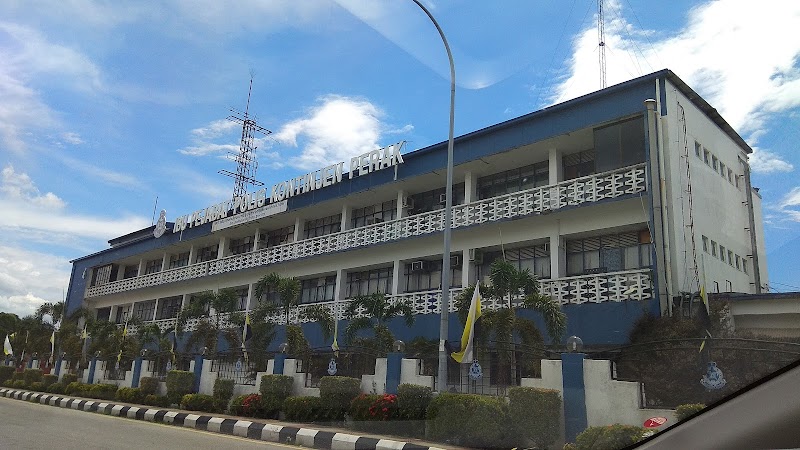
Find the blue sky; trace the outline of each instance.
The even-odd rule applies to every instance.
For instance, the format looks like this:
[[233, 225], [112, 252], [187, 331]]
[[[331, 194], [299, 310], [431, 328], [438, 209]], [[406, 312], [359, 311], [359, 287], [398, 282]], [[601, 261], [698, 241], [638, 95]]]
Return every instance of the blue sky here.
[[[440, 39], [424, 14], [409, 0], [240, 0], [234, 7], [215, 1], [162, 0], [157, 2], [60, 0], [21, 1], [5, 0], [0, 5], [0, 309], [27, 315], [43, 302], [60, 300], [69, 280], [70, 259], [106, 248], [108, 239], [150, 225], [155, 199], [171, 218], [228, 198], [233, 182], [216, 172], [236, 169], [224, 156], [238, 147], [239, 128], [225, 120], [231, 107], [244, 109], [251, 72], [255, 78], [250, 109], [273, 135], [259, 140], [259, 179], [268, 185], [403, 139], [411, 151], [446, 139], [449, 99], [447, 63]], [[772, 286], [783, 292], [800, 285], [800, 272], [792, 267], [800, 247], [800, 189], [796, 171], [800, 160], [795, 144], [800, 138], [800, 2], [611, 0], [605, 4], [608, 85], [664, 68], [672, 69], [717, 108], [756, 150], [751, 160], [754, 184], [763, 193], [768, 253]], [[462, 0], [425, 0], [451, 41], [457, 69], [456, 134], [469, 132], [599, 89], [595, 0], [560, 0], [481, 2]]]

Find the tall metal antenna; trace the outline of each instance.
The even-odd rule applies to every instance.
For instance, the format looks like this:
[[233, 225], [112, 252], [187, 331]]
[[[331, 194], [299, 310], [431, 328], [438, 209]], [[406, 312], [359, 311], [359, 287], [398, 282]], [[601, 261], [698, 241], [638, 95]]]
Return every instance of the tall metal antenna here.
[[599, 58], [600, 82], [602, 89], [607, 87], [606, 80], [606, 66], [605, 43], [604, 18], [603, 5], [603, 0], [597, 0], [598, 12], [598, 20], [597, 24], [598, 34]]
[[253, 77], [251, 72], [249, 92], [245, 111], [241, 112], [231, 108], [232, 113], [227, 119], [242, 125], [242, 130], [239, 153], [231, 153], [232, 158], [237, 164], [237, 168], [235, 173], [225, 170], [220, 170], [219, 173], [230, 177], [234, 179], [234, 183], [233, 198], [247, 195], [247, 185], [263, 186], [263, 183], [255, 179], [258, 166], [256, 155], [256, 147], [254, 143], [254, 138], [256, 131], [265, 135], [271, 134], [271, 131], [259, 126], [256, 122], [255, 117], [249, 116], [249, 106], [253, 82]]

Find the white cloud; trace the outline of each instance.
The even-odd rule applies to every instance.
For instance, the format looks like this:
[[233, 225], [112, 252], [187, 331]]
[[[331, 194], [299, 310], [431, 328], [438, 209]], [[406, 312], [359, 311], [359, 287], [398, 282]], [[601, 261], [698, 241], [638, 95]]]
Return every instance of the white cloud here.
[[0, 66], [0, 96], [3, 100], [0, 104], [0, 145], [16, 153], [22, 153], [28, 149], [30, 134], [61, 127], [57, 112], [45, 103], [35, 86], [37, 77], [44, 75], [57, 75], [47, 77], [48, 83], [64, 84], [69, 89], [84, 91], [91, 91], [103, 88], [99, 70], [86, 56], [71, 48], [49, 42], [38, 32], [30, 28], [5, 22], [0, 22], [0, 58], [3, 62]]
[[764, 150], [755, 147], [753, 153], [749, 155], [749, 161], [752, 171], [756, 173], [765, 174], [779, 172], [790, 172], [794, 170], [794, 166], [774, 153]]
[[199, 139], [213, 139], [230, 133], [231, 131], [240, 129], [241, 125], [230, 120], [224, 119], [214, 121], [205, 126], [191, 130], [191, 135]]
[[277, 141], [285, 145], [303, 148], [300, 155], [289, 159], [288, 163], [296, 168], [309, 169], [344, 160], [351, 156], [373, 150], [380, 147], [379, 143], [383, 127], [380, 119], [385, 115], [379, 108], [366, 100], [334, 95], [330, 95], [320, 99], [317, 105], [309, 109], [305, 116], [285, 124], [274, 136]]
[[115, 219], [109, 219], [102, 217], [73, 214], [68, 211], [62, 199], [50, 192], [42, 195], [30, 177], [24, 173], [17, 173], [12, 166], [6, 166], [2, 172], [2, 183], [0, 187], [0, 219], [0, 229], [10, 241], [25, 239], [24, 234], [32, 232], [48, 232], [52, 237], [64, 236], [104, 240], [123, 235], [150, 225], [150, 221], [146, 218], [130, 215]]
[[129, 189], [137, 189], [140, 185], [139, 181], [134, 176], [99, 167], [67, 156], [60, 155], [56, 157], [67, 166], [71, 168], [87, 175], [93, 179], [98, 180], [111, 185], [122, 187]]
[[[767, 115], [782, 112], [800, 105], [800, 71], [797, 66], [800, 53], [800, 40], [790, 38], [800, 19], [800, 2], [790, 0], [770, 1], [768, 7], [757, 2], [734, 2], [710, 1], [690, 11], [687, 25], [676, 33], [661, 40], [648, 30], [639, 30], [623, 19], [619, 1], [608, 2], [606, 8], [606, 47], [608, 85], [618, 83], [666, 65], [702, 94], [731, 125], [742, 133], [758, 133], [762, 128]], [[558, 85], [551, 101], [560, 101], [599, 89], [596, 29], [592, 26], [583, 31], [574, 41], [574, 50], [568, 75]], [[649, 33], [649, 40], [642, 37]]]
[[79, 134], [74, 132], [64, 132], [66, 133], [62, 133], [61, 138], [66, 142], [73, 145], [79, 145], [83, 143], [84, 143]]
[[63, 291], [67, 288], [71, 269], [71, 265], [67, 259], [53, 255], [15, 247], [0, 245], [0, 311], [14, 313], [20, 316], [31, 314], [35, 311], [37, 307], [46, 302], [57, 302], [62, 300]]

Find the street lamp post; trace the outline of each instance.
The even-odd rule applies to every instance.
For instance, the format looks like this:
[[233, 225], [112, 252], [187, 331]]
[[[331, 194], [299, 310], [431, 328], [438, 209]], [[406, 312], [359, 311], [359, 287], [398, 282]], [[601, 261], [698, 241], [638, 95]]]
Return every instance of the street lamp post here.
[[453, 150], [455, 87], [455, 69], [451, 51], [445, 35], [438, 23], [428, 9], [418, 0], [412, 0], [421, 8], [433, 23], [441, 37], [448, 56], [450, 71], [450, 108], [446, 179], [446, 199], [444, 216], [444, 242], [442, 268], [442, 293], [440, 321], [439, 364], [437, 376], [436, 390], [443, 393], [446, 389], [447, 371], [447, 360], [448, 356], [445, 349], [445, 342], [448, 336], [451, 275], [450, 264], [450, 255], [452, 220], [452, 195], [453, 173]]

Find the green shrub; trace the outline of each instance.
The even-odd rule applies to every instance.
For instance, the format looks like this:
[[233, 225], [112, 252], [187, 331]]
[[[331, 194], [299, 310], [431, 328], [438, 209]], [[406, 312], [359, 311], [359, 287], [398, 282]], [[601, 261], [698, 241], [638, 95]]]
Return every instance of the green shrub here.
[[191, 393], [193, 388], [194, 380], [194, 373], [187, 371], [180, 371], [174, 370], [168, 372], [166, 377], [167, 395], [172, 403], [180, 403], [184, 395]]
[[89, 395], [93, 398], [104, 400], [114, 400], [118, 387], [112, 384], [94, 384], [89, 387], [88, 391]]
[[308, 396], [300, 396], [298, 397], [288, 397], [284, 402], [283, 409], [286, 420], [297, 422], [314, 422], [325, 418], [323, 403], [320, 397]]
[[352, 400], [360, 395], [360, 380], [355, 378], [331, 376], [323, 376], [320, 381], [320, 399], [328, 417], [332, 420], [344, 420], [344, 414], [348, 409]]
[[159, 379], [154, 377], [141, 377], [139, 384], [139, 388], [145, 396], [150, 395], [155, 395], [158, 393], [159, 385]]
[[215, 407], [215, 410], [219, 412], [223, 412], [227, 410], [228, 404], [233, 396], [234, 388], [234, 380], [216, 378], [213, 389], [213, 395]]
[[291, 395], [293, 383], [293, 377], [282, 375], [269, 374], [262, 376], [260, 388], [262, 416], [268, 418], [277, 418], [279, 412], [282, 408], [285, 399]]
[[509, 408], [511, 423], [522, 437], [532, 440], [540, 448], [547, 448], [557, 440], [560, 434], [561, 410], [561, 399], [558, 391], [554, 390], [540, 389], [528, 387], [514, 387], [509, 390]]
[[242, 408], [244, 400], [249, 395], [240, 395], [233, 398], [229, 404], [228, 413], [232, 415], [236, 415], [243, 416], [245, 415]]
[[614, 450], [626, 447], [636, 443], [641, 440], [644, 434], [647, 430], [642, 427], [617, 424], [605, 426], [590, 427], [577, 435], [575, 444], [576, 450]]
[[69, 385], [70, 383], [78, 381], [77, 376], [78, 375], [72, 374], [64, 374], [62, 377], [61, 382], [65, 385]]
[[24, 380], [17, 380], [12, 382], [14, 388], [20, 389], [24, 389], [28, 386], [27, 385]]
[[46, 387], [54, 383], [58, 382], [58, 376], [49, 374], [47, 374], [42, 376], [42, 382], [45, 386]]
[[510, 420], [507, 406], [502, 399], [474, 394], [441, 393], [430, 402], [427, 412], [429, 437], [436, 440], [445, 441], [456, 445], [481, 448], [511, 447], [520, 442], [520, 437], [515, 435], [513, 427], [507, 426]]
[[128, 403], [136, 403], [138, 404], [142, 402], [144, 396], [139, 388], [135, 388], [121, 387], [117, 391], [115, 396], [117, 400]]
[[697, 404], [683, 404], [678, 406], [675, 413], [677, 421], [679, 422], [687, 419], [693, 415], [706, 408], [705, 404], [695, 403]]
[[65, 394], [68, 395], [85, 396], [84, 388], [90, 385], [86, 385], [77, 381], [73, 381], [66, 385], [65, 390]]
[[397, 400], [398, 408], [398, 417], [405, 420], [424, 420], [426, 416], [426, 412], [429, 404], [433, 397], [432, 390], [430, 387], [411, 384], [400, 384], [398, 388]]
[[149, 394], [144, 397], [143, 403], [146, 405], [160, 407], [169, 407], [171, 404], [171, 402], [167, 396], [162, 396], [153, 394]]
[[46, 392], [57, 394], [64, 394], [65, 392], [65, 385], [61, 383], [53, 383], [46, 387]]
[[23, 372], [14, 372], [11, 377], [12, 381], [15, 381], [24, 380], [24, 377]]
[[44, 392], [45, 388], [44, 382], [38, 381], [30, 384], [30, 389], [36, 391], [40, 392]]
[[5, 387], [12, 388], [14, 385], [14, 381], [10, 379], [9, 379], [5, 381], [1, 384]]
[[23, 378], [27, 385], [29, 385], [34, 382], [40, 382], [42, 379], [42, 371], [39, 369], [25, 369], [23, 373]]
[[180, 407], [185, 410], [209, 412], [213, 412], [215, 408], [214, 396], [203, 394], [185, 394], [180, 401]]
[[12, 366], [0, 366], [0, 384], [4, 384], [7, 380], [11, 380], [13, 375], [16, 369]]

